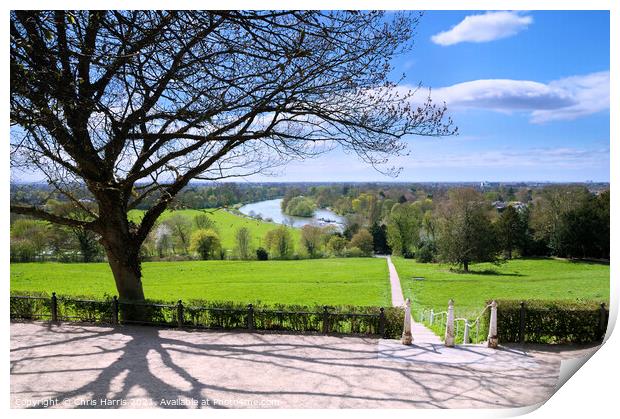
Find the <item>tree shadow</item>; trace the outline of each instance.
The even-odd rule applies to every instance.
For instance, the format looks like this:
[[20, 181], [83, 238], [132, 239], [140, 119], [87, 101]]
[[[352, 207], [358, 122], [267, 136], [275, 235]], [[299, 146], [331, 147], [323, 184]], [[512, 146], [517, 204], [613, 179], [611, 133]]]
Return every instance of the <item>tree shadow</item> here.
[[[127, 326], [110, 328], [97, 332], [95, 327], [86, 327], [81, 338], [68, 324], [49, 328], [42, 326], [35, 329], [36, 333], [46, 334], [47, 344], [38, 344], [31, 350], [25, 345], [18, 345], [12, 350], [11, 371], [12, 394], [18, 394], [25, 387], [23, 398], [58, 374], [69, 379], [83, 368], [96, 372], [87, 382], [69, 390], [54, 392], [59, 399], [124, 399], [136, 397], [136, 388], [145, 393], [139, 397], [155, 400], [155, 407], [185, 408], [192, 406], [159, 404], [160, 399], [172, 400], [185, 399], [201, 400], [226, 396], [231, 399], [266, 398], [278, 400], [286, 407], [359, 407], [448, 407], [461, 406], [511, 407], [524, 405], [522, 391], [508, 391], [506, 387], [534, 385], [543, 401], [545, 392], [552, 393], [555, 384], [554, 373], [547, 367], [535, 374], [525, 368], [504, 369], [501, 374], [456, 364], [433, 366], [412, 359], [405, 363], [379, 359], [377, 340], [365, 338], [344, 338], [316, 336], [297, 336], [253, 333], [167, 330], [144, 326]], [[24, 378], [34, 377], [29, 384], [14, 388]], [[222, 408], [227, 406], [216, 404], [202, 407]], [[115, 358], [107, 363], [101, 361], [105, 356]], [[71, 361], [70, 368], [63, 368], [68, 357]], [[70, 338], [64, 338], [64, 331], [71, 332]], [[90, 355], [93, 365], [85, 365]], [[82, 408], [102, 406], [78, 405]]]
[[602, 265], [607, 266], [611, 265], [609, 260], [587, 259], [568, 259], [569, 262], [573, 264], [586, 265]]
[[475, 275], [494, 276], [517, 277], [523, 277], [527, 275], [515, 272], [501, 272], [497, 270], [493, 269], [487, 269], [481, 270], [469, 269], [467, 272], [462, 269], [451, 268], [449, 272], [454, 273], [461, 275]]

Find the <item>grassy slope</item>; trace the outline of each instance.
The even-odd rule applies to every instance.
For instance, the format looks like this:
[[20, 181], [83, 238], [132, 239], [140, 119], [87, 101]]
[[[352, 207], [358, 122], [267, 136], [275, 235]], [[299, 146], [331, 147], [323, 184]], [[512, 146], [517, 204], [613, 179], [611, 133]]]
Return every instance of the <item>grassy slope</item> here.
[[[198, 298], [213, 300], [293, 304], [366, 305], [389, 305], [389, 286], [386, 260], [369, 258], [353, 258], [349, 259], [328, 259], [289, 261], [215, 261], [159, 262], [143, 263], [144, 287], [147, 298], [170, 300]], [[11, 290], [56, 292], [60, 295], [88, 295], [101, 296], [105, 293], [115, 294], [114, 282], [108, 265], [104, 263], [88, 264], [29, 263], [11, 265]]]
[[[234, 246], [234, 240], [236, 232], [240, 227], [244, 226], [250, 229], [252, 237], [252, 241], [255, 247], [260, 246], [264, 237], [267, 232], [280, 226], [279, 224], [256, 220], [232, 214], [224, 210], [204, 210], [184, 209], [186, 210], [166, 211], [160, 216], [159, 220], [162, 221], [174, 214], [181, 214], [191, 219], [198, 214], [205, 213], [216, 223], [223, 247], [231, 250]], [[289, 227], [295, 244], [295, 249], [299, 249], [300, 233], [299, 229]], [[139, 223], [144, 211], [138, 210], [132, 210], [129, 214], [129, 219]]]
[[[610, 274], [609, 265], [592, 263], [550, 259], [522, 259], [512, 260], [499, 266], [488, 264], [473, 265], [469, 274], [451, 272], [449, 266], [434, 264], [424, 264], [400, 258], [392, 258], [398, 272], [405, 297], [413, 297], [412, 301], [415, 308], [423, 307], [441, 311], [446, 310], [448, 299], [454, 298], [456, 314], [464, 316], [476, 315], [484, 306], [485, 301], [491, 299], [584, 299], [609, 302]], [[424, 277], [425, 281], [414, 281], [411, 277]], [[483, 274], [484, 270], [497, 272]]]

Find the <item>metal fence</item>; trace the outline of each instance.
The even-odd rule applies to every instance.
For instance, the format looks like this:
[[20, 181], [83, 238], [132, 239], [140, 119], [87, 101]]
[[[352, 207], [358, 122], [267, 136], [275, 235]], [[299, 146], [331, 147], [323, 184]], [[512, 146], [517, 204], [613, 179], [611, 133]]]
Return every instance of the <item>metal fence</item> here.
[[10, 319], [79, 322], [116, 325], [133, 324], [198, 329], [226, 329], [265, 330], [303, 332], [313, 332], [327, 334], [379, 335], [386, 338], [386, 315], [383, 306], [371, 313], [349, 312], [342, 312], [333, 307], [323, 306], [321, 311], [298, 311], [273, 309], [261, 307], [257, 309], [251, 304], [244, 307], [222, 307], [191, 305], [186, 305], [180, 300], [175, 304], [167, 304], [121, 301], [116, 296], [107, 300], [100, 300], [58, 297], [55, 292], [50, 297], [22, 295], [10, 295]]

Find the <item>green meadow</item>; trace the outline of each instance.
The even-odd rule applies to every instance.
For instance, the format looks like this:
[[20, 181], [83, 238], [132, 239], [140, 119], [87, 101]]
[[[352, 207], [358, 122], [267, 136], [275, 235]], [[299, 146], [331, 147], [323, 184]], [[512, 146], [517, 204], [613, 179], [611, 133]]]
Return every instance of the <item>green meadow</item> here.
[[453, 271], [447, 265], [419, 263], [412, 259], [393, 258], [405, 297], [411, 298], [413, 309], [432, 308], [437, 311], [446, 311], [449, 299], [454, 299], [456, 314], [462, 316], [476, 315], [485, 305], [486, 301], [494, 299], [515, 299], [519, 300], [536, 299], [592, 300], [608, 303], [610, 290], [610, 268], [608, 264], [558, 259], [514, 259], [498, 266], [488, 263], [471, 265], [469, 274]]
[[[386, 306], [390, 304], [390, 294], [387, 265], [384, 259], [372, 258], [351, 258], [347, 259], [317, 259], [286, 261], [215, 261], [143, 262], [143, 286], [147, 298], [174, 301], [181, 299], [203, 299], [252, 303], [281, 304]], [[11, 290], [26, 293], [34, 291], [55, 292], [60, 295], [88, 295], [97, 297], [116, 294], [113, 278], [108, 263], [68, 264], [50, 263], [21, 263], [11, 264]]]
[[[267, 232], [282, 225], [279, 224], [258, 220], [234, 214], [222, 209], [207, 209], [203, 210], [187, 209], [173, 211], [167, 210], [159, 217], [158, 221], [163, 221], [176, 214], [186, 217], [191, 220], [198, 214], [207, 214], [214, 222], [218, 231], [222, 245], [226, 249], [230, 249], [234, 248], [235, 242], [235, 235], [238, 229], [242, 227], [247, 227], [250, 231], [252, 238], [252, 242], [255, 247], [261, 246], [265, 235]], [[145, 211], [139, 210], [133, 210], [129, 212], [128, 218], [137, 223], [140, 221]], [[299, 245], [300, 235], [300, 229], [287, 227], [291, 233], [296, 249]]]

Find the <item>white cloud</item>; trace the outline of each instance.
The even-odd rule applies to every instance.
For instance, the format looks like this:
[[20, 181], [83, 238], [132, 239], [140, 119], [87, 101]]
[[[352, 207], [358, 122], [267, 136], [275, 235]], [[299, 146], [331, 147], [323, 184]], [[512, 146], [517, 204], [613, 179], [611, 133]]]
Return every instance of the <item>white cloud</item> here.
[[528, 112], [532, 123], [540, 123], [559, 120], [570, 120], [596, 113], [608, 109], [610, 100], [609, 85], [609, 70], [585, 75], [568, 77], [551, 82], [547, 84], [533, 81], [504, 79], [491, 79], [470, 81], [432, 90], [432, 97], [435, 102], [446, 102], [450, 110], [455, 110], [471, 108], [484, 109], [507, 113], [518, 112]]
[[438, 33], [430, 38], [435, 43], [444, 46], [454, 45], [463, 42], [474, 42], [476, 43], [487, 42], [512, 36], [525, 29], [533, 22], [533, 17], [517, 12], [500, 11], [498, 12], [488, 12], [483, 14], [467, 16], [461, 22], [454, 26], [449, 30]]
[[609, 87], [610, 77], [608, 70], [607, 72], [600, 72], [587, 75], [570, 77], [549, 83], [549, 86], [554, 89], [560, 89], [568, 92], [573, 99], [574, 104], [563, 108], [547, 110], [543, 109], [539, 109], [532, 112], [531, 118], [532, 122], [538, 123], [556, 120], [561, 120], [574, 119], [608, 109], [610, 105], [610, 91]]

